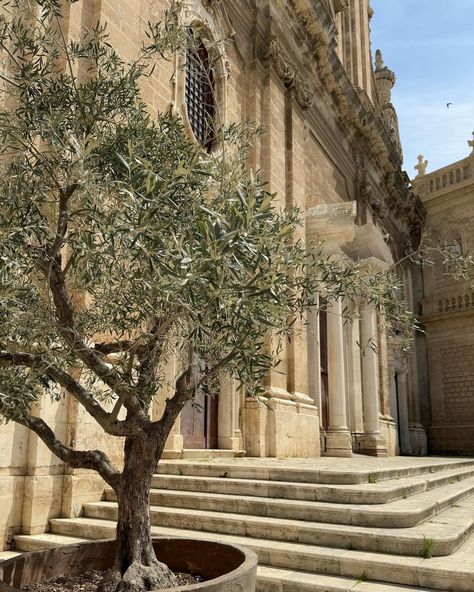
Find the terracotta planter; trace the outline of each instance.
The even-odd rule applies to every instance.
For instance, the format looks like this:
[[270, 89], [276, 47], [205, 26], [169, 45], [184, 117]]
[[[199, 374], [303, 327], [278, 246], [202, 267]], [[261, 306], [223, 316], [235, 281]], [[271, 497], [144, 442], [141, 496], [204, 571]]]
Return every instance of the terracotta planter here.
[[[201, 583], [170, 589], [176, 592], [254, 592], [257, 563], [257, 558], [254, 552], [239, 546], [191, 539], [154, 539], [154, 545], [158, 558], [169, 566], [172, 570], [200, 574], [206, 581]], [[48, 550], [27, 553], [0, 563], [0, 592], [12, 592], [28, 584], [56, 577], [64, 574], [108, 569], [113, 563], [115, 541], [107, 540], [70, 545]]]

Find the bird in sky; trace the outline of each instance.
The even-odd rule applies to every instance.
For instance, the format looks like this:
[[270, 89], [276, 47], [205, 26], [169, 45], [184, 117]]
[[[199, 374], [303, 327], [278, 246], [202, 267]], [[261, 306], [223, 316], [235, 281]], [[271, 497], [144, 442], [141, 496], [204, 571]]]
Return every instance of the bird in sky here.
[[453, 103], [452, 102], [448, 102], [446, 105], [446, 106], [449, 110], [450, 107]]

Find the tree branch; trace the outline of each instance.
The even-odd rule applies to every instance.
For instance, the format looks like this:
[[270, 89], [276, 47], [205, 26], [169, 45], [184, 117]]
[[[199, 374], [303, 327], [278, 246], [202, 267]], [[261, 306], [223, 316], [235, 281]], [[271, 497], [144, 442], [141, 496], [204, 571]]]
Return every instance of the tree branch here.
[[54, 433], [48, 425], [40, 418], [33, 417], [29, 417], [16, 421], [35, 432], [50, 450], [61, 460], [69, 466], [73, 468], [91, 469], [96, 471], [115, 491], [119, 482], [120, 474], [110, 461], [105, 453], [99, 450], [83, 451], [79, 451], [65, 445], [57, 439]]
[[122, 340], [120, 341], [112, 342], [94, 343], [94, 350], [106, 356], [111, 354], [116, 353], [126, 352], [130, 350], [134, 347], [135, 342], [130, 340]]
[[55, 366], [50, 364], [41, 356], [22, 352], [14, 353], [0, 351], [0, 367], [15, 366], [25, 366], [34, 369], [40, 369], [50, 378], [55, 382], [65, 388], [84, 408], [108, 434], [121, 437], [133, 435], [137, 432], [139, 428], [132, 420], [118, 421], [114, 419], [112, 415], [105, 410], [84, 387], [66, 372]]
[[144, 419], [146, 416], [134, 394], [133, 386], [124, 384], [121, 378], [108, 364], [103, 361], [95, 351], [87, 346], [85, 342], [75, 329], [74, 314], [74, 306], [65, 284], [65, 278], [58, 262], [54, 259], [42, 258], [40, 262], [41, 269], [49, 283], [58, 319], [58, 323], [60, 331], [67, 344], [71, 347], [81, 361], [99, 378], [121, 398], [128, 412], [133, 416]]
[[63, 245], [64, 240], [67, 232], [68, 224], [68, 214], [67, 207], [69, 200], [79, 186], [76, 182], [64, 189], [59, 191], [59, 206], [57, 227], [55, 240], [49, 251], [49, 256], [52, 260], [57, 258]]

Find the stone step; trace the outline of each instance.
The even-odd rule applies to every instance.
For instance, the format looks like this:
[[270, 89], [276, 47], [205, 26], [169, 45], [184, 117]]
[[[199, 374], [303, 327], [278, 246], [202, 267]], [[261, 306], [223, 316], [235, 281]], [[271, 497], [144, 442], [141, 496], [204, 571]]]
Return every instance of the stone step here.
[[241, 458], [226, 462], [218, 459], [200, 462], [188, 462], [181, 460], [164, 460], [159, 463], [156, 473], [161, 474], [260, 480], [301, 483], [345, 485], [351, 484], [372, 483], [442, 471], [474, 467], [474, 459], [450, 459], [436, 458], [412, 459], [408, 462], [402, 457], [391, 457], [384, 459], [385, 468], [380, 469], [381, 462], [374, 462], [373, 468], [368, 468], [368, 460], [366, 456], [358, 463], [361, 468], [357, 467], [359, 457], [348, 459], [337, 459], [338, 470], [333, 469], [334, 459], [323, 458], [302, 460], [297, 458], [290, 465], [288, 461], [279, 462], [273, 458], [266, 464], [260, 459]]
[[220, 459], [232, 459], [243, 455], [245, 451], [237, 451], [222, 449], [184, 449], [177, 451], [169, 451], [165, 450], [162, 455], [162, 460], [173, 459], [198, 460], [206, 460], [219, 458]]
[[[257, 572], [257, 583], [256, 592], [435, 592], [433, 589], [366, 581], [366, 577], [363, 573], [359, 579], [326, 575], [321, 575], [309, 572], [296, 571], [259, 565]], [[41, 535], [21, 535], [17, 537], [19, 546], [23, 545], [30, 551], [46, 549], [63, 545], [85, 542], [89, 539], [47, 534]], [[5, 554], [5, 559], [19, 555], [20, 551], [0, 553], [0, 561]]]
[[363, 574], [357, 579], [344, 577], [321, 575], [308, 572], [301, 572], [263, 566], [258, 566], [256, 592], [436, 592], [431, 588], [424, 588], [366, 581]]
[[[429, 490], [408, 498], [380, 505], [333, 504], [326, 502], [309, 502], [297, 500], [227, 494], [216, 494], [187, 491], [159, 490], [153, 489], [150, 494], [151, 504], [156, 506], [225, 512], [328, 523], [386, 528], [406, 528], [414, 526], [434, 516], [443, 510], [474, 493], [474, 476], [462, 481], [448, 484], [433, 490]], [[105, 488], [106, 501], [116, 501], [116, 493], [110, 488]]]
[[[152, 525], [243, 536], [257, 537], [263, 539], [285, 541], [339, 548], [417, 556], [424, 553], [434, 556], [448, 555], [454, 552], [474, 530], [474, 496], [458, 503], [458, 507], [453, 507], [443, 511], [435, 518], [411, 528], [377, 528], [296, 520], [188, 509], [151, 507], [150, 514]], [[117, 517], [117, 503], [104, 501], [84, 504], [84, 512], [86, 517], [116, 521]], [[65, 523], [63, 519], [52, 519], [51, 524], [52, 531], [57, 532], [56, 527], [62, 528]], [[71, 534], [61, 530], [60, 534]]]
[[[348, 550], [280, 541], [261, 540], [256, 538], [222, 534], [217, 537], [212, 533], [203, 532], [199, 533], [183, 529], [158, 527], [154, 526], [152, 530], [154, 536], [171, 536], [209, 540], [218, 540], [247, 546], [257, 553], [260, 564], [285, 570], [298, 571], [350, 578], [373, 582], [382, 582], [416, 588], [442, 590], [453, 592], [474, 592], [474, 567], [472, 559], [474, 555], [474, 537], [470, 538], [461, 548], [449, 557], [435, 557], [431, 559]], [[70, 536], [93, 539], [112, 538], [115, 534], [115, 522], [89, 518], [55, 519], [54, 534], [70, 533], [65, 540], [70, 541]], [[45, 535], [29, 535], [30, 546], [34, 544], [41, 548]], [[25, 545], [25, 535], [14, 538], [19, 540], [19, 550]]]
[[238, 478], [230, 478], [223, 475], [216, 477], [207, 477], [169, 474], [155, 474], [152, 481], [152, 488], [161, 490], [166, 489], [219, 494], [229, 494], [297, 500], [327, 502], [335, 504], [383, 504], [396, 500], [406, 498], [417, 493], [466, 479], [474, 476], [474, 466], [466, 468], [462, 467], [414, 476], [387, 480], [380, 482], [341, 485], [319, 484], [284, 481], [272, 481], [264, 479]]

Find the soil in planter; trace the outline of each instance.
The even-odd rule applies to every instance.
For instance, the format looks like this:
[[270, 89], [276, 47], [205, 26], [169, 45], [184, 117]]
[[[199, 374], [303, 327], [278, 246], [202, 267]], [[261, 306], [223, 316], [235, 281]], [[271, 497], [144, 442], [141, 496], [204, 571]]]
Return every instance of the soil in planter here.
[[[97, 592], [98, 587], [105, 575], [105, 571], [99, 571], [94, 570], [79, 574], [67, 574], [22, 587], [21, 590], [29, 592]], [[178, 586], [189, 585], [199, 583], [204, 581], [203, 577], [184, 573], [175, 573]]]

